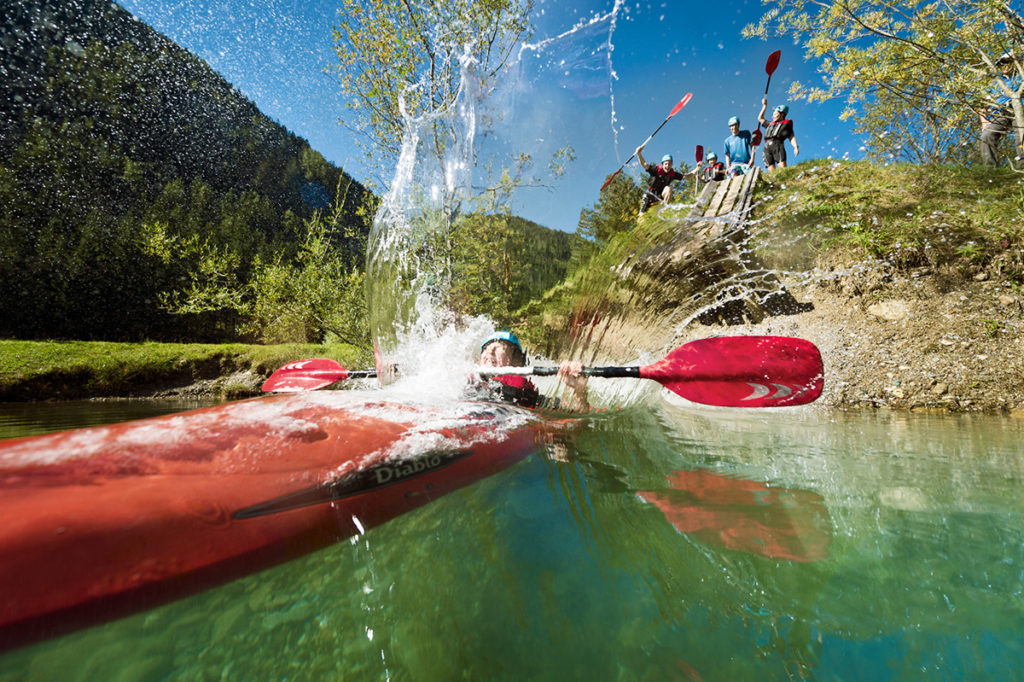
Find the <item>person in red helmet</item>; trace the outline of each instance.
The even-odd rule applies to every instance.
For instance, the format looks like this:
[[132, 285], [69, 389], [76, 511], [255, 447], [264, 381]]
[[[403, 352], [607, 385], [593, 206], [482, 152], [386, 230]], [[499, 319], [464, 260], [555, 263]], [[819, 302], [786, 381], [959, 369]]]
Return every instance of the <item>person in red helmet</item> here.
[[[587, 394], [587, 377], [582, 375], [582, 365], [579, 361], [563, 362], [556, 376], [569, 388], [571, 394], [566, 404], [542, 396], [529, 377], [513, 374], [484, 377], [467, 387], [467, 398], [509, 403], [523, 407], [532, 408], [541, 406], [574, 411], [585, 411], [589, 409]], [[481, 345], [480, 365], [487, 367], [521, 367], [526, 365], [526, 355], [517, 337], [510, 331], [498, 331], [486, 337]]]

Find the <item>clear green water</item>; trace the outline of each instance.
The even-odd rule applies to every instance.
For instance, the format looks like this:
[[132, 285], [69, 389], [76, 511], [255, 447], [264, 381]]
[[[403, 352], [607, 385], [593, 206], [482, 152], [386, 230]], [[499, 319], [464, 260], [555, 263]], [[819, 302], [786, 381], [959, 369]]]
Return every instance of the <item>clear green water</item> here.
[[1024, 454], [1024, 422], [1007, 418], [806, 411], [693, 410], [662, 404], [617, 413], [584, 423], [552, 459], [545, 452], [354, 539], [262, 573], [146, 613], [0, 656], [0, 680], [790, 680], [1013, 680], [1024, 670]]

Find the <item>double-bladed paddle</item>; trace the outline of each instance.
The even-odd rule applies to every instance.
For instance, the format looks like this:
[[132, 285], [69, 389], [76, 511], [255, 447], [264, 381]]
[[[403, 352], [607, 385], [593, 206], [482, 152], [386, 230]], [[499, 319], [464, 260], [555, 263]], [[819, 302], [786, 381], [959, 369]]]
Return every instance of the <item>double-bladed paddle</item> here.
[[[692, 97], [692, 93], [686, 93], [683, 97], [676, 105], [662, 123], [639, 147], [645, 146], [661, 129], [670, 119], [686, 106]], [[603, 191], [630, 161], [636, 156], [636, 151], [621, 165], [619, 169], [609, 176], [599, 190]]]
[[372, 378], [377, 376], [376, 370], [366, 370], [350, 371], [334, 360], [326, 358], [312, 358], [289, 363], [276, 370], [262, 385], [262, 391], [283, 393], [311, 391], [326, 387], [334, 383], [350, 378]]
[[[777, 68], [779, 64], [781, 56], [781, 50], [776, 50], [770, 54], [766, 62], [765, 70], [768, 76], [764, 95], [767, 96], [768, 91], [772, 75]], [[752, 139], [752, 146], [758, 146], [762, 140], [762, 135], [759, 122]]]
[[[673, 350], [661, 360], [647, 366], [605, 367], [585, 367], [581, 373], [587, 376], [651, 379], [690, 401], [709, 405], [739, 407], [795, 406], [812, 402], [818, 398], [823, 388], [823, 364], [819, 351], [813, 343], [799, 338], [772, 336], [734, 336], [709, 338], [689, 342]], [[296, 392], [319, 389], [346, 378], [375, 377], [375, 370], [352, 372], [331, 359], [310, 359], [287, 364], [276, 371], [263, 385], [263, 392]], [[487, 376], [511, 374], [545, 376], [556, 375], [558, 367], [532, 367], [478, 368], [477, 373]]]

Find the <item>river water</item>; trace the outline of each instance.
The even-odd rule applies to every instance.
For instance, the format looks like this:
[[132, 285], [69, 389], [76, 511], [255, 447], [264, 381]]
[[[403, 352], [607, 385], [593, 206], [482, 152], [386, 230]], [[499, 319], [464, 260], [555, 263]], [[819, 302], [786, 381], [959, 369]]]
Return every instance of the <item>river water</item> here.
[[[580, 421], [576, 430], [512, 467], [357, 537], [272, 569], [154, 610], [0, 655], [0, 680], [272, 680], [452, 680], [787, 680], [1016, 680], [1024, 662], [1024, 502], [1019, 492], [1024, 479], [1024, 422], [1005, 417], [833, 411], [812, 407], [753, 410], [693, 407], [658, 396], [631, 407]], [[173, 411], [184, 405], [148, 403], [51, 404], [27, 420], [21, 405], [0, 408], [3, 436], [140, 416], [138, 410]]]

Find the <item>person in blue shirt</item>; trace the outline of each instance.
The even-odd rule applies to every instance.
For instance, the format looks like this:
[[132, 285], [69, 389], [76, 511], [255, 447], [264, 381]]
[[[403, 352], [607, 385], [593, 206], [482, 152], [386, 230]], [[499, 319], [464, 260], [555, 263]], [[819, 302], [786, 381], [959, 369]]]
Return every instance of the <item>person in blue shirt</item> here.
[[731, 135], [725, 139], [725, 162], [727, 173], [734, 176], [744, 174], [750, 171], [754, 165], [751, 134], [749, 130], [740, 130], [740, 121], [738, 117], [732, 116], [728, 123]]
[[1015, 67], [1013, 56], [1007, 53], [994, 63], [1001, 71], [1001, 76], [994, 81], [990, 90], [990, 98], [993, 105], [980, 114], [982, 130], [981, 135], [981, 152], [983, 165], [992, 167], [999, 165], [998, 148], [1001, 140], [1013, 127], [1013, 116], [1011, 106], [1011, 97], [1021, 98], [1021, 75], [1014, 73]]

